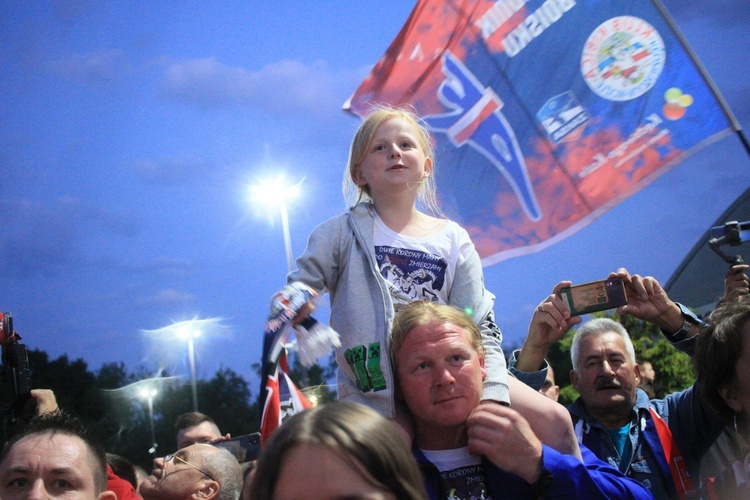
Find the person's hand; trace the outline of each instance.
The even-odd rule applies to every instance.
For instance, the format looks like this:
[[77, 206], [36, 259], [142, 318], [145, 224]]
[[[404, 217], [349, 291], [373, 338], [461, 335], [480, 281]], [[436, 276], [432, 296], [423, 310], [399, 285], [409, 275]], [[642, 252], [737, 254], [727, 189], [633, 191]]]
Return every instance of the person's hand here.
[[536, 307], [530, 324], [526, 342], [530, 347], [547, 349], [565, 336], [572, 326], [582, 321], [579, 316], [572, 316], [569, 309], [562, 299], [561, 290], [572, 285], [571, 281], [562, 281], [555, 286], [552, 293]]
[[31, 397], [36, 400], [37, 407], [36, 412], [37, 416], [54, 411], [59, 408], [53, 391], [48, 389], [32, 389], [30, 392]]
[[684, 321], [682, 311], [678, 305], [670, 299], [657, 280], [650, 276], [631, 275], [625, 268], [620, 268], [615, 273], [610, 273], [609, 277], [621, 277], [624, 283], [627, 296], [627, 304], [618, 308], [617, 313], [628, 314], [642, 320], [651, 322], [668, 332], [676, 331], [682, 326]]
[[733, 265], [726, 274], [724, 285], [724, 293], [723, 300], [726, 302], [735, 302], [741, 300], [742, 297], [750, 293], [750, 281], [746, 273], [749, 268], [750, 270], [750, 265], [742, 263]]
[[293, 319], [293, 323], [296, 324], [301, 322], [305, 320], [315, 309], [315, 301], [311, 300], [303, 305]]
[[231, 439], [231, 435], [232, 434], [228, 433], [227, 434], [218, 438], [213, 439], [208, 443], [213, 445], [222, 442], [226, 441]]
[[519, 476], [531, 485], [539, 479], [542, 469], [542, 458], [543, 452], [542, 443], [532, 430], [527, 420], [516, 411], [510, 408], [492, 401], [482, 401], [467, 419], [468, 446], [471, 453], [484, 456], [500, 469]]
[[521, 351], [517, 358], [515, 368], [523, 372], [538, 371], [550, 347], [564, 337], [573, 325], [580, 323], [582, 319], [578, 316], [571, 316], [570, 311], [562, 299], [561, 290], [572, 285], [571, 281], [562, 281], [555, 286], [552, 293], [535, 308], [529, 327], [528, 333]]

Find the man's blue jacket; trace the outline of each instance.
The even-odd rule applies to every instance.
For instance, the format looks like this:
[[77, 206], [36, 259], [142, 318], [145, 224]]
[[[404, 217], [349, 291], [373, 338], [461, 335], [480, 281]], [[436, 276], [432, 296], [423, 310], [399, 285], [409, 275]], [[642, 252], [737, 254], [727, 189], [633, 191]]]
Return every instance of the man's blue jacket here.
[[[575, 498], [596, 499], [653, 499], [650, 491], [637, 481], [627, 477], [615, 468], [600, 460], [585, 446], [581, 446], [583, 464], [575, 457], [562, 454], [543, 444], [543, 467], [552, 473], [553, 478], [549, 487], [542, 498], [550, 498], [571, 499]], [[486, 488], [493, 500], [535, 498], [531, 493], [531, 486], [518, 476], [501, 470], [488, 460], [483, 459]], [[447, 492], [441, 490], [440, 472], [422, 453], [416, 446], [412, 450], [420, 468], [430, 500], [448, 498]]]

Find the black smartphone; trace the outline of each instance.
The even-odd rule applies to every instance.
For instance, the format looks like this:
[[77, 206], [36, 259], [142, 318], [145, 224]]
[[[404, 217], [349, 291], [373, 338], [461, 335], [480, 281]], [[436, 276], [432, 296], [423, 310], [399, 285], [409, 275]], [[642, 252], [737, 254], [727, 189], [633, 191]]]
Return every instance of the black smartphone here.
[[570, 310], [572, 316], [576, 316], [604, 310], [612, 309], [627, 304], [627, 297], [624, 284], [621, 278], [608, 278], [608, 279], [586, 283], [565, 288], [561, 290], [562, 299]]
[[227, 449], [236, 457], [239, 463], [248, 462], [257, 459], [260, 452], [260, 433], [256, 433], [248, 434], [236, 437], [223, 441], [218, 442], [213, 445]]

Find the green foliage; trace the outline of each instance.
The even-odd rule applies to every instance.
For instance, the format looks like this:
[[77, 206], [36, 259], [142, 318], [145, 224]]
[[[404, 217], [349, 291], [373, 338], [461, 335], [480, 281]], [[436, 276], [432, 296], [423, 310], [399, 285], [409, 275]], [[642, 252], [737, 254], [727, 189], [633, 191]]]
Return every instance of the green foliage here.
[[[306, 369], [300, 362], [292, 363], [289, 370], [289, 376], [293, 381], [311, 401], [313, 400], [318, 404], [323, 404], [337, 400], [337, 395], [328, 383], [329, 380], [335, 380], [337, 364], [334, 356], [329, 356], [325, 367], [317, 363]], [[292, 362], [296, 358], [292, 356]]]
[[[663, 336], [658, 327], [651, 323], [641, 321], [629, 315], [594, 313], [594, 317], [608, 317], [623, 324], [630, 335], [633, 342], [636, 358], [639, 362], [650, 361], [656, 372], [656, 382], [665, 395], [686, 389], [694, 382], [694, 377], [690, 357], [674, 348]], [[547, 358], [550, 364], [554, 367], [556, 382], [561, 388], [559, 402], [565, 405], [572, 403], [578, 396], [577, 391], [572, 387], [569, 374], [572, 368], [570, 356], [570, 347], [574, 331], [570, 331], [563, 340], [550, 348]]]

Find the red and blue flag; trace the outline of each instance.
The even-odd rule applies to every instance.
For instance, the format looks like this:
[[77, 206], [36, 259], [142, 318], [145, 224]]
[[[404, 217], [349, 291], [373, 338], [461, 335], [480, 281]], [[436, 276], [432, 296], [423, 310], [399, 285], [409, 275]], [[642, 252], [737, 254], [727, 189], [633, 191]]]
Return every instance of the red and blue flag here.
[[343, 108], [362, 117], [375, 103], [410, 104], [426, 120], [436, 144], [439, 199], [445, 214], [461, 223], [470, 233], [485, 266], [542, 249], [574, 233], [699, 149], [732, 132], [734, 120], [655, 0], [420, 0], [391, 46]]

